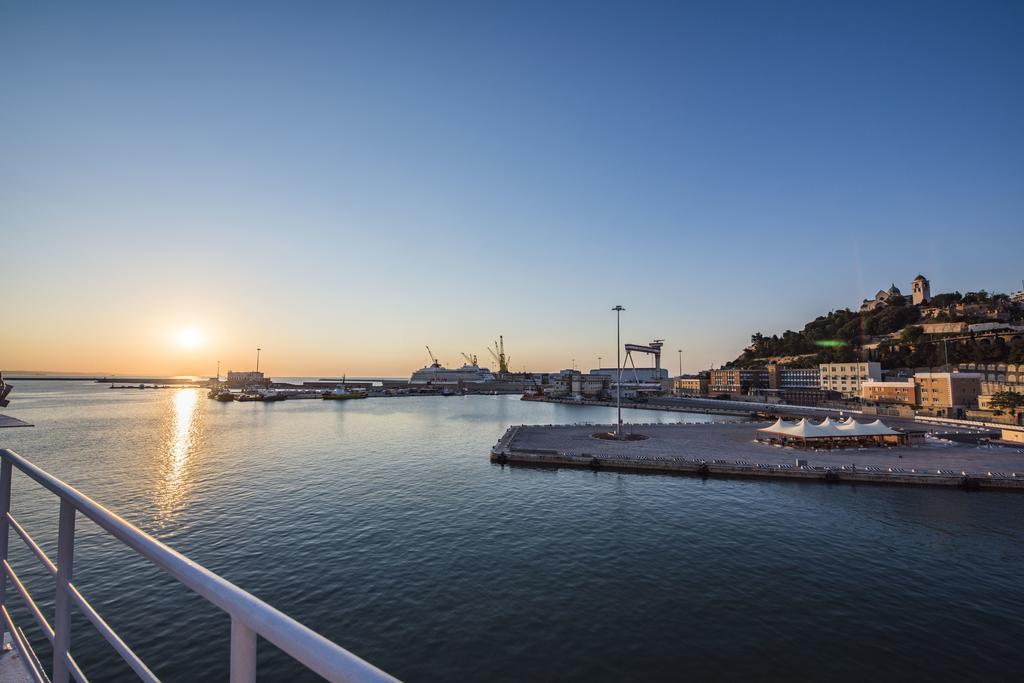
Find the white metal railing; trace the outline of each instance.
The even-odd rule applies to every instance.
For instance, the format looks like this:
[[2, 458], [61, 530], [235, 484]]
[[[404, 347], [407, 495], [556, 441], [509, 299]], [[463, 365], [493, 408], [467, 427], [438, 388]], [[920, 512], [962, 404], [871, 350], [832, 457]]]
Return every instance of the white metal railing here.
[[[44, 683], [50, 680], [23, 631], [13, 621], [6, 604], [8, 579], [53, 647], [52, 682], [68, 683], [70, 676], [80, 683], [88, 680], [71, 655], [71, 605], [79, 609], [142, 681], [159, 681], [156, 676], [102, 618], [73, 583], [74, 536], [76, 516], [80, 513], [111, 535], [189, 588], [230, 615], [230, 681], [239, 683], [255, 681], [257, 656], [257, 635], [265, 638], [309, 669], [330, 681], [395, 681], [392, 677], [252, 595], [172, 549], [83, 494], [8, 449], [0, 449], [0, 614], [33, 679]], [[60, 498], [57, 562], [53, 563], [11, 513], [11, 482], [14, 467]], [[55, 581], [56, 592], [53, 625], [48, 622], [8, 561], [9, 529], [17, 533]]]

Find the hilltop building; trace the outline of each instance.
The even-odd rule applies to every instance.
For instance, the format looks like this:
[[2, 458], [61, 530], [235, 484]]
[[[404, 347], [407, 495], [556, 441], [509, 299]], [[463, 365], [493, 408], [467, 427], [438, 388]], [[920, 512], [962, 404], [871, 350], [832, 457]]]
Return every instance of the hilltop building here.
[[874, 299], [870, 300], [865, 299], [862, 303], [860, 309], [861, 312], [868, 312], [888, 305], [896, 298], [903, 297], [900, 291], [893, 283], [888, 290], [879, 290], [875, 295]]
[[912, 303], [916, 306], [926, 304], [930, 299], [930, 283], [923, 275], [919, 274], [912, 282]]
[[[860, 307], [860, 312], [868, 312], [889, 305], [903, 296], [898, 287], [893, 283], [888, 290], [879, 290], [872, 300], [864, 299]], [[930, 281], [920, 273], [912, 282], [911, 303], [916, 306], [927, 304], [931, 300], [930, 289]]]

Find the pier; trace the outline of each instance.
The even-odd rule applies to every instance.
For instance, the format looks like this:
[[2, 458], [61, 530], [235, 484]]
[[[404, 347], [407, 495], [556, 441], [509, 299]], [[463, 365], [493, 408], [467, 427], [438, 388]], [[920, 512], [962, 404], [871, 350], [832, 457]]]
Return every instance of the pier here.
[[700, 424], [624, 424], [622, 432], [647, 437], [639, 440], [620, 441], [595, 438], [596, 434], [611, 432], [612, 425], [511, 426], [491, 450], [490, 461], [501, 464], [599, 469], [687, 475], [801, 480], [825, 483], [851, 482], [899, 485], [931, 485], [972, 489], [1002, 489], [1024, 491], [1024, 450], [984, 444], [967, 444], [929, 437], [924, 445], [893, 448], [858, 448], [826, 450], [782, 448], [755, 442], [755, 431], [768, 422], [740, 422]]

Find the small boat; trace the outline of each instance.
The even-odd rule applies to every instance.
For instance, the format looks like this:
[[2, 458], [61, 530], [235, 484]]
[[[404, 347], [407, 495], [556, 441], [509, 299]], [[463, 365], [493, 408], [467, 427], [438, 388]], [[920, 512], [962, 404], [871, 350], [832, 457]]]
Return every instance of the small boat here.
[[257, 391], [257, 400], [267, 402], [283, 401], [287, 398], [285, 394], [279, 392], [274, 389], [268, 389], [264, 390]]
[[218, 401], [223, 402], [229, 402], [234, 401], [236, 397], [231, 391], [226, 389], [223, 389], [215, 392], [213, 391], [210, 392], [210, 397]]
[[282, 401], [286, 399], [285, 395], [273, 389], [266, 389], [260, 388], [253, 390], [247, 390], [237, 396], [235, 400], [243, 402], [253, 401], [266, 402], [271, 402]]

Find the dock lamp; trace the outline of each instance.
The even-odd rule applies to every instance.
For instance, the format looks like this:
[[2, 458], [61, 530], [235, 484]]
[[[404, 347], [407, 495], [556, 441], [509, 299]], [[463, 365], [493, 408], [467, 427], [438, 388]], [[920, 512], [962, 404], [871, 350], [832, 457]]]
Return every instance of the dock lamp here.
[[610, 310], [616, 311], [617, 325], [617, 340], [616, 344], [617, 362], [616, 404], [617, 406], [617, 420], [615, 434], [617, 439], [621, 437], [622, 426], [621, 407], [621, 326], [620, 322], [621, 312], [626, 309], [621, 305], [617, 305]]

